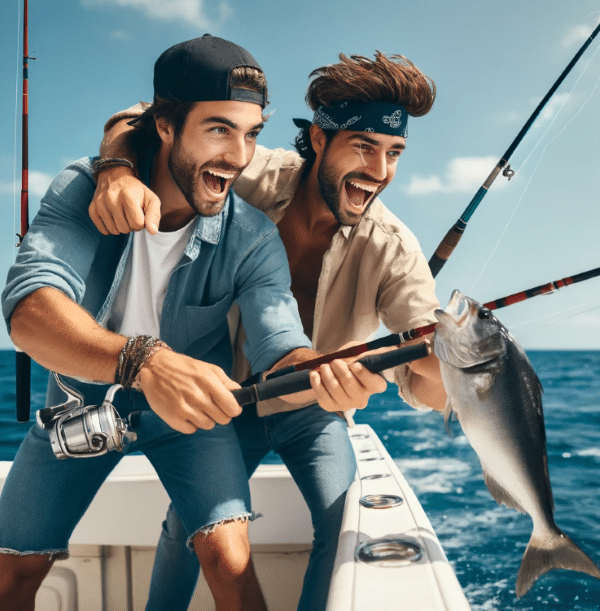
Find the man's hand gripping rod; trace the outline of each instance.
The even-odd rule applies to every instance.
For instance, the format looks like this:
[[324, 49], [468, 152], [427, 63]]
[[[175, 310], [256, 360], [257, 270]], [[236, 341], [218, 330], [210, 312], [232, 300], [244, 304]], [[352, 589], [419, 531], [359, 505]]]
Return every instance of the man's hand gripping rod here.
[[[245, 405], [301, 391], [310, 389], [310, 370], [302, 370], [271, 378], [263, 382], [253, 383], [255, 376], [246, 381], [241, 389], [233, 390], [233, 394], [240, 405]], [[404, 347], [391, 351], [362, 358], [358, 362], [372, 372], [378, 372], [428, 356], [430, 349], [426, 343], [422, 343]]]

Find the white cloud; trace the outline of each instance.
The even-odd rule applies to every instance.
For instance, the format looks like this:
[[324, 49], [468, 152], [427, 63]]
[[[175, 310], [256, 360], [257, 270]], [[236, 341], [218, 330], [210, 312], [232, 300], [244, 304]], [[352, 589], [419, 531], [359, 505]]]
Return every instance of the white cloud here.
[[[542, 110], [538, 118], [539, 121], [549, 121], [558, 113], [563, 105], [569, 97], [569, 93], [565, 93], [559, 94], [557, 93], [549, 100]], [[541, 100], [539, 99], [531, 99], [531, 106], [537, 106]]]
[[29, 174], [29, 192], [36, 197], [40, 198], [44, 196], [50, 184], [55, 176], [35, 171], [31, 171]]
[[213, 7], [214, 19], [207, 16], [203, 0], [82, 0], [83, 6], [91, 6], [110, 5], [138, 10], [150, 18], [162, 21], [182, 21], [201, 29], [206, 29], [223, 22], [231, 16], [233, 12], [232, 8], [224, 1]]
[[459, 157], [450, 161], [443, 176], [435, 175], [426, 176], [418, 175], [413, 175], [408, 186], [403, 189], [409, 195], [423, 195], [435, 193], [466, 193], [475, 191], [485, 180], [497, 163], [499, 159], [490, 156], [486, 157]]
[[116, 30], [111, 33], [111, 38], [115, 40], [125, 41], [129, 41], [131, 40], [131, 36], [125, 32], [121, 30]]
[[576, 26], [570, 29], [565, 36], [562, 41], [562, 47], [568, 48], [576, 45], [581, 46], [586, 39], [590, 36], [591, 30], [589, 26], [581, 24], [583, 25]]
[[[30, 171], [28, 185], [29, 194], [35, 197], [42, 198], [54, 177], [51, 175], [36, 171]], [[7, 194], [11, 194], [15, 192], [19, 195], [21, 188], [21, 182], [0, 181], [0, 193]]]

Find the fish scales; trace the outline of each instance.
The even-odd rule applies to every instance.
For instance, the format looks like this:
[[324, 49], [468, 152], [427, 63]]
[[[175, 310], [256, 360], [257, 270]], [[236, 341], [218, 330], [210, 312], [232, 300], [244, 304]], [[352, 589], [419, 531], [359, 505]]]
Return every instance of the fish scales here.
[[[451, 397], [451, 405], [470, 443], [480, 458], [487, 485], [494, 499], [499, 503], [530, 514], [537, 509], [528, 499], [527, 492], [537, 481], [543, 487], [539, 498], [545, 501], [542, 514], [547, 515], [553, 511], [553, 504], [546, 455], [540, 448], [545, 446], [545, 431], [541, 406], [541, 386], [526, 357], [512, 341], [506, 343], [506, 353], [489, 362], [467, 370], [447, 371], [452, 365], [442, 366], [445, 384]], [[488, 377], [494, 379], [489, 389], [482, 389], [489, 382]], [[506, 431], [507, 422], [512, 427]]]

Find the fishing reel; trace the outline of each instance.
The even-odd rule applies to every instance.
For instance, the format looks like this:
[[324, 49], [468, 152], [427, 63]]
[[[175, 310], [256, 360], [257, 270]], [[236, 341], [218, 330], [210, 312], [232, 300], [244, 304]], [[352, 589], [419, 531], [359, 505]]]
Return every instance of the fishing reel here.
[[65, 384], [58, 374], [54, 373], [57, 384], [68, 397], [65, 403], [37, 411], [36, 420], [41, 427], [48, 431], [52, 449], [57, 459], [74, 458], [81, 458], [99, 456], [113, 450], [122, 451], [125, 439], [134, 442], [137, 438], [136, 432], [129, 430], [127, 422], [121, 419], [113, 404], [114, 395], [123, 386], [115, 384], [109, 388], [101, 406], [91, 405], [86, 406], [83, 395]]

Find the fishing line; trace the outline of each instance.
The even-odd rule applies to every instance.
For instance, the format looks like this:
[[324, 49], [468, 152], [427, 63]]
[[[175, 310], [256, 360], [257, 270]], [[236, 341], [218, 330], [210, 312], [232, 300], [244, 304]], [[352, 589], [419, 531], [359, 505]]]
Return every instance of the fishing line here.
[[[558, 322], [571, 319], [596, 310], [600, 310], [600, 304], [588, 307], [595, 302], [590, 302], [579, 306], [562, 310], [541, 318], [528, 320], [511, 326], [511, 334], [521, 336], [540, 328], [544, 326], [552, 325]], [[574, 312], [567, 316], [561, 316], [570, 312]], [[577, 312], [580, 307], [587, 308]], [[523, 328], [523, 332], [518, 331]]]
[[[513, 219], [521, 204], [524, 197], [528, 190], [530, 185], [538, 170], [547, 149], [556, 139], [558, 139], [583, 110], [588, 103], [594, 96], [600, 82], [600, 74], [590, 94], [575, 113], [564, 125], [557, 135], [553, 137], [550, 141], [546, 143], [539, 156], [536, 164], [509, 218], [489, 256], [485, 262], [479, 274], [470, 288], [469, 293], [472, 294], [475, 287], [483, 275], [500, 244]], [[570, 99], [579, 82], [587, 71], [591, 63], [600, 49], [600, 44], [596, 49], [576, 80], [573, 86], [545, 130], [523, 162], [517, 172], [521, 172], [540, 145], [559, 116], [565, 106]]]

